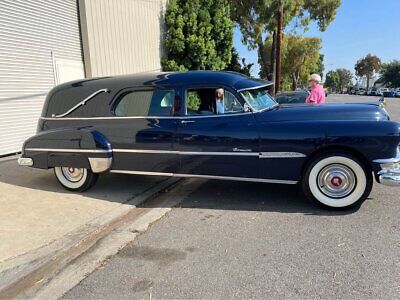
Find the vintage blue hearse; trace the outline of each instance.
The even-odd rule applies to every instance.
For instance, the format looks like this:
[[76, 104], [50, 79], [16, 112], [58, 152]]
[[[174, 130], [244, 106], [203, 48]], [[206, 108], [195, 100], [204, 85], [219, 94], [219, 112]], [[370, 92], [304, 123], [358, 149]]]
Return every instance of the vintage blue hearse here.
[[[108, 172], [148, 175], [162, 175], [287, 184], [300, 184], [308, 197], [327, 207], [349, 207], [360, 203], [367, 198], [372, 188], [373, 177], [382, 184], [400, 185], [400, 123], [391, 121], [385, 109], [376, 103], [279, 106], [268, 93], [270, 82], [251, 79], [239, 74], [226, 72], [194, 71], [173, 73], [150, 73], [127, 76], [86, 79], [60, 85], [49, 91], [38, 126], [37, 134], [25, 142], [19, 164], [39, 168], [54, 168], [57, 179], [67, 189], [81, 191], [86, 190], [94, 184], [99, 173]], [[223, 89], [223, 111], [216, 110], [216, 89]]]

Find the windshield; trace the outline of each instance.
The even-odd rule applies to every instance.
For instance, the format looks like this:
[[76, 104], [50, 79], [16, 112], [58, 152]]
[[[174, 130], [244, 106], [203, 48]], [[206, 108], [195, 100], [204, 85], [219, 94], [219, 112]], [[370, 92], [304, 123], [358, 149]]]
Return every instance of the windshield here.
[[269, 95], [266, 87], [262, 87], [257, 89], [245, 90], [241, 92], [242, 95], [250, 106], [255, 110], [260, 111], [258, 110], [263, 110], [271, 108], [276, 106], [277, 104], [273, 98]]

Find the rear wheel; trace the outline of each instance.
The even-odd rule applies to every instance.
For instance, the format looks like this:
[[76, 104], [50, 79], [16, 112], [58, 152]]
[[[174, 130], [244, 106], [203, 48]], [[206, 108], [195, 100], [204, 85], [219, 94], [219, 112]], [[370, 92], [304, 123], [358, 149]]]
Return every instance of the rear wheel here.
[[64, 167], [55, 167], [54, 170], [55, 175], [60, 184], [65, 188], [69, 190], [76, 191], [84, 191], [88, 189], [95, 184], [99, 175], [94, 173], [89, 169], [84, 168]]
[[303, 190], [308, 198], [327, 208], [350, 208], [361, 204], [367, 198], [371, 191], [373, 183], [372, 172], [368, 171], [358, 159], [351, 155], [342, 153], [326, 153], [315, 158], [309, 163], [304, 174], [302, 184]]

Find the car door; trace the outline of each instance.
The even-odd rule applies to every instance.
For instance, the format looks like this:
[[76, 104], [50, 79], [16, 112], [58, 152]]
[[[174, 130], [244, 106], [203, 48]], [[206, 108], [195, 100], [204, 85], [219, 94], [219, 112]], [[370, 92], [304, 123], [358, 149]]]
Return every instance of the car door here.
[[112, 110], [115, 117], [109, 120], [105, 120], [101, 127], [101, 132], [105, 133], [112, 145], [113, 153], [113, 161], [112, 170], [139, 174], [158, 175], [158, 173], [176, 173], [179, 168], [179, 157], [176, 146], [178, 123], [179, 116], [175, 116], [175, 111], [174, 107], [176, 94], [174, 90], [150, 89], [139, 89], [127, 89], [120, 92], [112, 106]]
[[[225, 89], [224, 104], [225, 113], [218, 115], [208, 111], [201, 111], [197, 114], [192, 112], [197, 110], [189, 108], [195, 97], [190, 94], [191, 90], [186, 90], [184, 102], [184, 112], [179, 122], [178, 133], [180, 160], [180, 174], [188, 174], [209, 177], [225, 177], [225, 179], [243, 178], [258, 178], [259, 140], [259, 136], [256, 121], [252, 113], [243, 109], [243, 102], [231, 91]], [[204, 103], [198, 103], [198, 107], [205, 106]]]

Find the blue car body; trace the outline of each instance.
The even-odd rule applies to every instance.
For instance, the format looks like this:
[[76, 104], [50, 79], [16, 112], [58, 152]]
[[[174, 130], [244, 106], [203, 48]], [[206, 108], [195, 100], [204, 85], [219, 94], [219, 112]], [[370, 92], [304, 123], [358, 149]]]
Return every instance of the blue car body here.
[[[222, 88], [234, 95], [241, 104], [246, 104], [242, 91], [268, 87], [270, 82], [252, 79], [239, 74], [226, 72], [195, 71], [197, 72], [153, 73], [125, 76], [85, 79], [59, 85], [49, 92], [38, 125], [37, 134], [26, 141], [23, 147], [20, 164], [44, 169], [62, 166], [92, 169], [94, 173], [111, 172], [152, 175], [164, 175], [186, 177], [201, 177], [234, 180], [295, 184], [301, 180], [306, 164], [317, 154], [328, 150], [343, 149], [357, 156], [375, 175], [379, 182], [382, 169], [382, 160], [399, 158], [398, 149], [400, 141], [400, 124], [391, 120], [382, 105], [376, 103], [366, 104], [338, 104], [286, 106], [276, 105], [264, 110], [250, 109], [236, 114], [218, 115], [186, 115], [187, 90], [195, 88]], [[174, 92], [173, 107], [170, 116], [149, 115], [126, 117], [115, 116], [115, 104], [123, 93], [136, 90], [170, 90]]]

